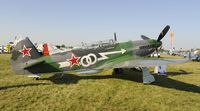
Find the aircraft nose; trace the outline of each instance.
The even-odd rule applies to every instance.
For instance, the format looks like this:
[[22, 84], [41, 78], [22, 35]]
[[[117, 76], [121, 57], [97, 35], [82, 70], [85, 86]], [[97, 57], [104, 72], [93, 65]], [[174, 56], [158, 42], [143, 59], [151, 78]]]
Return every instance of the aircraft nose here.
[[162, 45], [162, 41], [159, 41], [158, 44], [157, 48], [161, 46]]
[[154, 46], [155, 48], [159, 48], [162, 44], [162, 42], [160, 41], [156, 41], [158, 42], [155, 42]]

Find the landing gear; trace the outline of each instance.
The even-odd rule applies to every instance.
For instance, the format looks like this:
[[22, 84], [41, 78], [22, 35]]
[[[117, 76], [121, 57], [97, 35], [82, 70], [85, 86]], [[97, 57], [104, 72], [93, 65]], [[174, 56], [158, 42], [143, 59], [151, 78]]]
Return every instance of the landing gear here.
[[149, 84], [155, 81], [155, 80], [154, 76], [150, 74], [148, 68], [146, 67], [142, 67], [143, 79], [143, 83], [145, 84]]
[[113, 74], [114, 74], [118, 75], [123, 74], [123, 69], [121, 68], [117, 68], [113, 69]]
[[39, 80], [40, 78], [39, 74], [37, 75], [29, 75], [27, 76], [33, 78], [33, 80]]
[[[129, 69], [135, 72], [138, 71], [139, 71], [139, 74], [141, 74], [140, 70], [141, 72], [142, 70], [143, 79], [143, 83], [146, 84], [150, 84], [155, 81], [155, 79], [153, 75], [151, 75], [147, 67], [135, 67], [137, 68], [133, 68]], [[113, 75], [122, 75], [124, 71], [123, 68], [117, 68], [113, 69]]]
[[33, 80], [39, 80], [41, 78], [39, 77], [33, 77]]

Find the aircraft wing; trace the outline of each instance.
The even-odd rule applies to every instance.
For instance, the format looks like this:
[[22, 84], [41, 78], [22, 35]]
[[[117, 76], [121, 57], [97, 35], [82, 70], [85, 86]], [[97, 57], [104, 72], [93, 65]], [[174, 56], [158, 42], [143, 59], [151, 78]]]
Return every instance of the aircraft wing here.
[[186, 62], [190, 60], [182, 59], [149, 59], [151, 60], [145, 59], [147, 60], [143, 59], [145, 60], [141, 59], [137, 59], [139, 60], [131, 60], [119, 63], [115, 64], [117, 63], [109, 63], [100, 67], [101, 68], [128, 68], [139, 67], [143, 67], [158, 66], [162, 65], [175, 64], [181, 64]]

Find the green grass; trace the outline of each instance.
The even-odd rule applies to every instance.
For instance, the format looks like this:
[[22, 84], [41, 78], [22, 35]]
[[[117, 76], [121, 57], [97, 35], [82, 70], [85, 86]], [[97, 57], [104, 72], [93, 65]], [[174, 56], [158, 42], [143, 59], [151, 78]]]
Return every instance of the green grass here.
[[51, 74], [49, 75], [43, 75], [41, 80], [36, 81], [29, 78], [25, 76], [20, 75], [16, 75], [12, 72], [9, 61], [10, 55], [0, 55], [0, 111], [13, 110], [35, 110], [39, 111], [50, 110], [65, 110], [90, 110], [94, 111], [99, 110], [104, 110], [121, 111], [125, 110], [148, 111], [166, 111], [170, 110], [191, 111], [196, 111], [200, 110], [200, 63], [196, 62], [190, 62], [178, 65], [169, 65], [166, 70], [169, 72], [167, 77], [154, 75], [156, 79], [155, 83], [151, 85], [146, 85], [142, 84], [142, 76], [140, 72], [134, 71], [126, 70], [124, 75], [112, 76], [112, 70], [105, 70], [99, 74], [82, 75], [70, 74], [65, 74], [61, 79], [56, 75]]

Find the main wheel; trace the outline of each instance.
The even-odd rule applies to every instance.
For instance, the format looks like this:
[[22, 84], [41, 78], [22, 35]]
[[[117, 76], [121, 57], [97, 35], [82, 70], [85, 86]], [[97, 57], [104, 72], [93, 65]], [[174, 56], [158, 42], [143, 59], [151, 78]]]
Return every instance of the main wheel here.
[[115, 72], [112, 74], [118, 74], [116, 75], [123, 74], [123, 69], [121, 68], [115, 68], [113, 71]]

